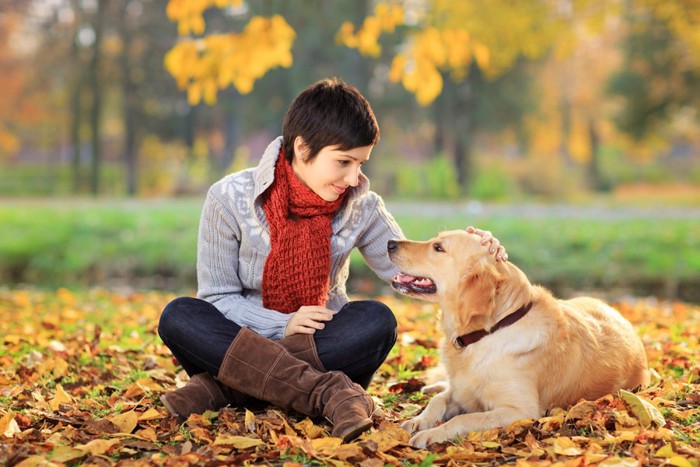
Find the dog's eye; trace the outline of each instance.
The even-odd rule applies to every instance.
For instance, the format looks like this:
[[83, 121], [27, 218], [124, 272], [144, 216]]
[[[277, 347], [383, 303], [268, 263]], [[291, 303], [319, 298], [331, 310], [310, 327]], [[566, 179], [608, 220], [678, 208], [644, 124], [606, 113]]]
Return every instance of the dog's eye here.
[[434, 243], [433, 246], [434, 251], [439, 252], [443, 252], [445, 251], [441, 243]]

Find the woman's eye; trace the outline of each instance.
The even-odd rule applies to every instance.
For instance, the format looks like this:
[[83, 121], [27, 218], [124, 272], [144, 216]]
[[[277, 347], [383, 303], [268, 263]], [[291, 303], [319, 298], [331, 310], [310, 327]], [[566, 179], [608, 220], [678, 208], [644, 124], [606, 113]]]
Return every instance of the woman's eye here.
[[345, 167], [346, 166], [351, 162], [347, 160], [340, 160], [339, 162], [341, 166]]
[[438, 243], [434, 243], [433, 246], [434, 251], [439, 252], [444, 252], [444, 250], [442, 244]]

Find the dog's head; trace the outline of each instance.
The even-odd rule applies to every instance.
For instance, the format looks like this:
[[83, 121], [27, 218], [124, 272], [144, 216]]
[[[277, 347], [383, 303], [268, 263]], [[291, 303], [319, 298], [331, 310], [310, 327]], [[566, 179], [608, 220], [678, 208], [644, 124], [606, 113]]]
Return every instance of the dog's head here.
[[388, 251], [391, 261], [402, 271], [391, 280], [394, 289], [404, 294], [420, 299], [439, 303], [445, 312], [454, 311], [460, 315], [461, 327], [467, 326], [476, 316], [482, 316], [487, 324], [491, 321], [488, 316], [496, 315], [498, 306], [509, 306], [509, 302], [515, 302], [519, 299], [511, 295], [525, 293], [526, 278], [517, 268], [506, 263], [498, 263], [493, 255], [488, 253], [488, 247], [481, 244], [481, 237], [461, 230], [443, 232], [433, 239], [422, 242], [406, 240], [388, 242]]

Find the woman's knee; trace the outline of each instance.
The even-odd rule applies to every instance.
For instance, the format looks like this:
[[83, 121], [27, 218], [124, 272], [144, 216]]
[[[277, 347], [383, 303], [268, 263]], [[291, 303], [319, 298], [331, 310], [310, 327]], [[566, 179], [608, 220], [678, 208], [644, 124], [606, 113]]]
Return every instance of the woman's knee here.
[[379, 301], [373, 300], [364, 300], [364, 306], [367, 312], [363, 319], [367, 319], [372, 323], [372, 327], [377, 330], [387, 334], [395, 334], [397, 329], [397, 322], [392, 310], [385, 304]]
[[158, 329], [158, 333], [162, 340], [167, 343], [172, 338], [180, 333], [183, 327], [187, 327], [187, 320], [192, 314], [192, 309], [195, 305], [196, 299], [188, 297], [179, 297], [167, 304], [162, 313], [159, 322]]

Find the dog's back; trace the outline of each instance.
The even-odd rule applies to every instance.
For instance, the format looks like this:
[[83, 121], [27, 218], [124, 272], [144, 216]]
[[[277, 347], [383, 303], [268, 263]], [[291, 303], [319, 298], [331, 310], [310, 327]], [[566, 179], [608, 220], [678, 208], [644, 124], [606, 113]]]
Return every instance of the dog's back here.
[[589, 297], [582, 297], [569, 300], [556, 300], [550, 296], [549, 300], [554, 301], [546, 309], [557, 322], [556, 331], [552, 338], [549, 350], [542, 357], [548, 361], [541, 369], [540, 388], [541, 400], [544, 407], [564, 407], [568, 404], [574, 404], [580, 399], [593, 400], [622, 388], [629, 389], [648, 384], [649, 378], [645, 349], [631, 324], [614, 309], [600, 300]]

